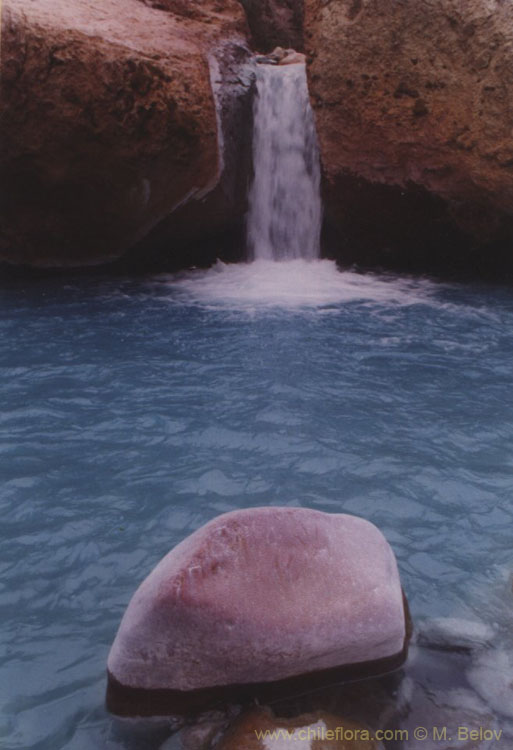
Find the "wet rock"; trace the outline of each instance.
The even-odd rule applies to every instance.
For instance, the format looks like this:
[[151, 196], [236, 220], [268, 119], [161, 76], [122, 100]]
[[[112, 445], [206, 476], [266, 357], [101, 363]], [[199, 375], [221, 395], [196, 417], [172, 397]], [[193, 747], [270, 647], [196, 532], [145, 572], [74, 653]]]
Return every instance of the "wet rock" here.
[[[426, 268], [430, 260], [448, 264], [452, 256], [467, 267], [492, 260], [481, 248], [494, 245], [496, 252], [511, 245], [513, 234], [513, 151], [511, 145], [513, 117], [509, 102], [513, 88], [513, 5], [495, 2], [491, 13], [488, 0], [471, 0], [463, 4], [454, 0], [410, 0], [394, 3], [383, 0], [345, 0], [341, 2], [305, 1], [305, 28], [311, 98], [316, 116], [322, 161], [326, 179], [324, 189], [328, 224], [339, 232], [336, 243], [347, 260], [415, 267], [416, 256]], [[508, 262], [508, 249], [498, 260]]]
[[260, 64], [279, 64], [280, 61], [287, 56], [288, 52], [293, 52], [293, 50], [286, 50], [281, 47], [276, 47], [274, 50], [266, 55], [260, 55], [255, 58], [256, 62]]
[[364, 669], [367, 675], [397, 667], [405, 658], [408, 633], [402, 593], [394, 555], [381, 533], [366, 520], [342, 514], [328, 514], [306, 509], [266, 507], [229, 513], [210, 521], [170, 552], [139, 587], [127, 609], [107, 661], [112, 688], [192, 692], [213, 687], [273, 682], [343, 666], [353, 675]]
[[400, 687], [409, 664], [410, 656], [404, 669], [363, 680], [328, 685], [318, 690], [310, 690], [301, 694], [290, 694], [272, 703], [273, 712], [280, 717], [315, 713], [320, 711], [339, 716], [344, 716], [361, 725], [368, 726], [377, 731], [390, 727], [400, 727], [402, 719], [408, 709], [408, 702], [398, 700], [401, 693]]
[[263, 52], [267, 52], [277, 46], [290, 47], [299, 50], [303, 49], [303, 0], [241, 0], [247, 15], [253, 42], [255, 48]]
[[230, 262], [243, 259], [245, 243], [245, 218], [247, 211], [247, 188], [252, 169], [252, 140], [253, 96], [255, 83], [254, 58], [245, 44], [227, 41], [218, 43], [209, 56], [211, 79], [217, 115], [220, 159], [218, 184], [200, 200], [189, 200], [180, 205], [125, 255], [121, 265], [136, 268], [174, 269], [194, 265], [209, 265], [219, 259]]
[[486, 623], [458, 618], [435, 618], [425, 621], [420, 625], [418, 635], [418, 642], [426, 647], [442, 650], [474, 650], [489, 645], [496, 635], [495, 629]]
[[305, 55], [301, 53], [291, 49], [287, 51], [286, 55], [279, 60], [278, 65], [305, 64]]
[[382, 750], [383, 744], [372, 739], [373, 733], [371, 729], [348, 719], [330, 714], [323, 711], [297, 716], [293, 718], [276, 718], [270, 709], [263, 708], [247, 713], [238, 720], [217, 745], [217, 750], [284, 750], [288, 747], [293, 747], [299, 750], [310, 750], [315, 747], [324, 750]]
[[223, 734], [234, 719], [236, 713], [232, 708], [231, 712], [212, 711], [203, 715], [194, 723], [184, 728], [180, 734], [180, 741], [182, 750], [207, 750], [216, 745], [218, 739]]
[[[243, 44], [246, 26], [243, 11], [236, 0], [220, 3], [144, 3], [139, 0], [39, 0], [30, 4], [22, 0], [6, 0], [2, 6], [1, 89], [2, 106], [0, 167], [7, 190], [2, 191], [0, 210], [0, 259], [19, 264], [42, 265], [90, 265], [121, 256], [182, 204], [199, 202], [219, 184], [223, 163], [218, 118], [212, 88], [212, 60], [220, 43]], [[172, 255], [183, 238], [168, 235], [168, 252]]]

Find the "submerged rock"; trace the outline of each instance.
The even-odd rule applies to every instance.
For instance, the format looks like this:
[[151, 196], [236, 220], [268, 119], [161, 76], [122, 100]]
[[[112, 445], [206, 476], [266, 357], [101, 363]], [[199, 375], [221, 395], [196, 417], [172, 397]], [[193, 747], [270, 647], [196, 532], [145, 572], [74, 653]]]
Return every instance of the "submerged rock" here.
[[513, 6], [509, 3], [472, 0], [462, 3], [457, 0], [348, 0], [343, 2], [305, 1], [305, 32], [311, 97], [316, 119], [325, 178], [326, 218], [348, 238], [337, 245], [348, 260], [429, 268], [436, 261], [447, 266], [459, 251], [463, 267], [492, 261], [492, 256], [470, 250], [492, 243], [505, 244], [503, 257], [497, 256], [497, 263], [512, 265], [509, 248], [513, 237], [513, 112], [509, 104], [513, 93]]
[[[400, 665], [405, 658], [408, 638], [407, 619], [396, 562], [391, 548], [377, 528], [360, 518], [342, 514], [328, 514], [308, 509], [267, 507], [230, 512], [215, 519], [178, 544], [157, 566], [136, 591], [123, 618], [107, 662], [111, 687], [149, 690], [196, 691], [221, 686], [270, 683], [343, 666], [353, 676], [383, 672]], [[109, 703], [116, 710], [116, 700]]]
[[473, 650], [489, 645], [496, 635], [496, 631], [492, 626], [479, 621], [445, 617], [447, 618], [434, 618], [423, 622], [419, 629], [418, 636], [418, 642], [427, 647], [442, 650]]
[[[181, 730], [180, 735], [180, 740], [181, 750], [209, 750], [217, 745], [217, 740], [227, 729], [234, 720], [234, 716], [233, 712], [212, 711], [202, 715], [197, 721]], [[158, 749], [161, 750], [166, 750], [165, 746]]]
[[372, 739], [373, 735], [372, 730], [348, 719], [333, 715], [323, 711], [302, 715], [292, 718], [276, 718], [270, 709], [262, 708], [250, 712], [240, 717], [216, 746], [217, 750], [285, 750], [290, 747], [300, 750], [311, 750], [316, 747], [326, 750], [382, 750], [383, 744]]
[[468, 681], [476, 691], [496, 713], [513, 719], [513, 652], [502, 650], [484, 651], [467, 672]]
[[[40, 0], [4, 0], [2, 11], [1, 82], [2, 107], [0, 164], [4, 186], [0, 208], [0, 260], [29, 265], [88, 265], [115, 259], [186, 202], [202, 207], [205, 234], [211, 231], [208, 208], [198, 202], [218, 184], [224, 164], [223, 143], [212, 89], [218, 45], [245, 43], [246, 25], [243, 11], [237, 0], [202, 2], [167, 0], [145, 3], [135, 0]], [[170, 256], [183, 239], [176, 230], [167, 235]]]
[[401, 689], [408, 692], [407, 701], [399, 694], [398, 699], [403, 702], [403, 713], [388, 724], [391, 730], [403, 730], [403, 738], [408, 738], [404, 746], [409, 750], [499, 750], [505, 740], [496, 717], [487, 705], [472, 691], [464, 688], [444, 690], [437, 685], [435, 689], [426, 689], [413, 680], [407, 679]]

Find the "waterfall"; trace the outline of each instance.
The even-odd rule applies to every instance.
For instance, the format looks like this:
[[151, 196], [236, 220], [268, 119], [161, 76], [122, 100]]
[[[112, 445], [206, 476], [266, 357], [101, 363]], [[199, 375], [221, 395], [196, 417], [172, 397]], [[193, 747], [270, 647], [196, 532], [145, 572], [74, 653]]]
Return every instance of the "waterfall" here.
[[268, 260], [315, 259], [319, 257], [322, 210], [320, 195], [320, 172], [319, 153], [313, 115], [309, 102], [305, 65], [299, 63], [285, 66], [258, 65], [254, 109], [253, 153], [254, 177], [249, 193], [249, 207], [247, 221], [247, 242], [249, 258], [253, 260]]

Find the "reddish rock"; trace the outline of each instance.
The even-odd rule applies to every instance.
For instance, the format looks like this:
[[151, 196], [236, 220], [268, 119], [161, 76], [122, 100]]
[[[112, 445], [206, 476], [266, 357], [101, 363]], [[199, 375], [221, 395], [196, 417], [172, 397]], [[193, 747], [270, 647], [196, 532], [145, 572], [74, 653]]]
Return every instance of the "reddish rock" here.
[[108, 659], [109, 675], [119, 685], [134, 689], [192, 691], [219, 686], [256, 683], [267, 683], [335, 667], [373, 665], [376, 673], [404, 661], [407, 638], [406, 618], [397, 566], [393, 553], [379, 529], [361, 518], [340, 514], [328, 514], [307, 509], [266, 507], [232, 512], [218, 517], [181, 542], [157, 566], [136, 591], [126, 611]]
[[189, 200], [164, 218], [143, 240], [135, 245], [122, 259], [123, 266], [143, 269], [181, 268], [192, 265], [208, 265], [220, 258], [226, 261], [240, 260], [244, 256], [248, 177], [252, 169], [252, 120], [254, 69], [247, 47], [236, 42], [227, 42], [216, 47], [215, 57], [210, 56], [212, 81], [218, 114], [218, 125], [222, 133], [222, 165], [217, 185], [201, 200]]
[[290, 746], [299, 750], [357, 750], [383, 750], [382, 743], [373, 739], [374, 734], [371, 729], [346, 718], [321, 711], [288, 718], [275, 717], [270, 709], [258, 708], [240, 717], [215, 747], [219, 750], [284, 750]]
[[288, 50], [285, 56], [279, 60], [278, 65], [305, 64], [305, 55], [301, 53], [297, 52], [293, 50]]
[[[0, 260], [37, 265], [79, 265], [99, 263], [120, 256], [183, 203], [197, 201], [219, 183], [222, 161], [218, 143], [218, 124], [211, 83], [212, 55], [223, 39], [241, 44], [246, 26], [243, 11], [237, 1], [182, 3], [173, 0], [145, 4], [140, 0], [4, 0], [2, 12], [0, 162], [4, 187], [0, 209]], [[169, 237], [169, 248], [173, 253], [173, 238]]]
[[177, 16], [195, 21], [199, 21], [209, 25], [201, 29], [199, 33], [203, 36], [210, 34], [218, 37], [220, 30], [225, 37], [234, 32], [246, 35], [247, 27], [241, 9], [239, 0], [138, 0], [151, 8], [169, 12]]
[[305, 23], [311, 97], [316, 117], [323, 166], [326, 178], [325, 191], [327, 218], [357, 243], [365, 236], [382, 251], [382, 262], [402, 243], [402, 252], [414, 256], [421, 249], [435, 251], [438, 243], [448, 255], [460, 231], [476, 245], [513, 238], [513, 113], [510, 103], [513, 87], [513, 5], [489, 0], [402, 0], [398, 3], [387, 0], [305, 0]]

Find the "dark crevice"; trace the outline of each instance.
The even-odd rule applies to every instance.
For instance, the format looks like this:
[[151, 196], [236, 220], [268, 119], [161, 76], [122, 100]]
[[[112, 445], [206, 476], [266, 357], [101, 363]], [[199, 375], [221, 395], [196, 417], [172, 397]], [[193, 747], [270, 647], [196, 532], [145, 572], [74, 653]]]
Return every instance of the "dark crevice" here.
[[[422, 188], [412, 185], [405, 188], [372, 183], [347, 174], [334, 184], [324, 183], [325, 218], [322, 239], [323, 256], [333, 259], [343, 267], [354, 267], [361, 270], [389, 271], [419, 275], [428, 275], [447, 280], [513, 282], [513, 256], [511, 246], [512, 221], [505, 216], [492, 238], [479, 240], [475, 234], [463, 229], [446, 202]], [[475, 225], [480, 219], [480, 208], [468, 207]]]
[[304, 51], [303, 21], [304, 17], [303, 0], [240, 0], [245, 11], [254, 49], [263, 52], [269, 52], [276, 47], [292, 48], [298, 51]]

